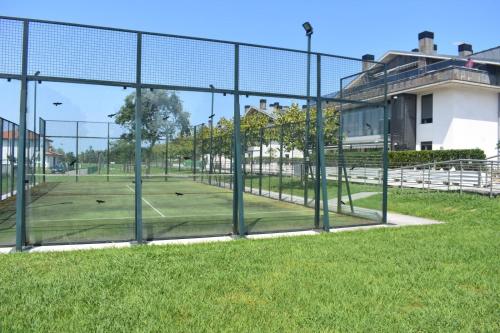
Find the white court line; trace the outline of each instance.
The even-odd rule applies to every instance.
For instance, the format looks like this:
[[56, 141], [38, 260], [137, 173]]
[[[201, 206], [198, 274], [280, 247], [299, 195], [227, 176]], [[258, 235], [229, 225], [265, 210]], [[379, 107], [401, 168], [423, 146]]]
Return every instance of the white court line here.
[[[111, 217], [107, 218], [89, 218], [67, 219], [61, 219], [39, 220], [35, 222], [50, 222], [83, 221], [88, 221], [111, 220], [117, 220], [132, 219], [130, 220], [136, 219], [133, 217]], [[227, 213], [208, 214], [190, 215], [170, 215], [164, 217], [171, 218], [179, 218], [200, 217], [223, 216], [228, 216], [232, 217], [232, 212]], [[254, 212], [244, 213], [246, 217], [246, 215], [254, 215], [273, 214], [290, 213], [290, 211], [272, 211], [270, 212]], [[294, 212], [294, 216], [302, 216], [297, 213], [299, 212]], [[303, 216], [308, 216], [311, 214], [308, 212]]]
[[[142, 196], [142, 200], [147, 204], [162, 217], [167, 217], [164, 215], [157, 209], [148, 201], [143, 197]], [[133, 192], [135, 191], [127, 184], [126, 187]]]

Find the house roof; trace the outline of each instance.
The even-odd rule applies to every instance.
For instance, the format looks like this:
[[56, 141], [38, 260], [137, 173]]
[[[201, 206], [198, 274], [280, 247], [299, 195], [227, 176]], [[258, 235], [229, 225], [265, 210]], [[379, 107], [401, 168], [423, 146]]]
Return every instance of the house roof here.
[[[17, 131], [3, 131], [2, 136], [3, 139], [5, 140], [14, 139], [12, 138], [18, 139], [19, 135], [19, 132]], [[28, 134], [27, 139], [29, 139], [38, 138], [38, 134], [36, 134], [30, 131]]]
[[[420, 58], [427, 58], [445, 60], [455, 59], [467, 61], [469, 57], [462, 57], [455, 55], [433, 54], [427, 54], [420, 52], [402, 51], [394, 50], [389, 50], [377, 61], [387, 63], [393, 59], [398, 56], [410, 56]], [[475, 63], [496, 65], [500, 66], [500, 61], [498, 60], [482, 59], [474, 56], [487, 51], [487, 50], [472, 54], [470, 57], [472, 57]]]
[[260, 113], [268, 117], [273, 120], [277, 119], [276, 118], [275, 115], [271, 113], [266, 110], [261, 109], [253, 106], [251, 106], [245, 111], [245, 115], [250, 114], [248, 113], [253, 113], [255, 112]]
[[57, 156], [61, 157], [65, 155], [52, 150], [48, 150], [46, 153], [46, 156], [59, 157]]

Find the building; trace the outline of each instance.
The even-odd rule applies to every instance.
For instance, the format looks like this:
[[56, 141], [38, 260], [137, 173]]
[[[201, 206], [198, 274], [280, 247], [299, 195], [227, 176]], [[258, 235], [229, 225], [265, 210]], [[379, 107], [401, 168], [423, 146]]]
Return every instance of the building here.
[[[439, 55], [433, 32], [425, 31], [418, 34], [418, 47], [410, 51], [388, 51], [377, 61], [386, 64], [390, 127], [390, 146], [391, 150], [464, 149], [480, 148], [489, 156], [498, 155], [497, 145], [500, 140], [499, 118], [500, 114], [500, 46], [474, 53], [472, 45], [464, 43], [458, 45], [457, 55]], [[359, 107], [346, 105], [343, 115], [345, 143], [360, 144], [382, 142], [383, 124], [383, 108]], [[342, 91], [343, 97], [373, 100], [381, 99], [383, 95], [383, 67], [373, 62], [375, 56], [367, 54], [363, 56], [363, 72], [343, 87]]]
[[[275, 114], [275, 110], [286, 112], [289, 107], [281, 105], [277, 102], [269, 104], [270, 109], [267, 108], [267, 99], [260, 99], [259, 106], [245, 105], [244, 114], [246, 116], [255, 113], [259, 113], [269, 118], [269, 125], [272, 125], [276, 119]], [[279, 158], [280, 154], [280, 143], [277, 141], [272, 141], [268, 144], [263, 146], [262, 150], [262, 155], [266, 157]], [[290, 150], [284, 149], [283, 154], [285, 161], [289, 159], [301, 159], [304, 158], [303, 151], [296, 149]], [[260, 146], [252, 146], [247, 148], [245, 155], [248, 158], [259, 158], [260, 154]]]

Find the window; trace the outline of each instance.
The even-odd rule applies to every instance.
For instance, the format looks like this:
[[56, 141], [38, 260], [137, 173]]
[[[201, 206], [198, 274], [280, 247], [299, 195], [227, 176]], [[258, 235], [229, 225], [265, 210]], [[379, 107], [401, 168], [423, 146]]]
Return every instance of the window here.
[[433, 97], [432, 93], [427, 95], [423, 95], [421, 98], [421, 123], [424, 124], [432, 123], [433, 121]]
[[421, 142], [421, 150], [432, 150], [432, 141], [423, 141], [425, 142]]

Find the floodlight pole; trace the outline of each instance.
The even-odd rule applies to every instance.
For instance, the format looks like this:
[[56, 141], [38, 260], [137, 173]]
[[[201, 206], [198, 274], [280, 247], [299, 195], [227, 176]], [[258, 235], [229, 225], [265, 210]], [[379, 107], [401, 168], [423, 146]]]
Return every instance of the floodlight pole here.
[[196, 153], [197, 135], [197, 125], [195, 125], [194, 128], [193, 133], [194, 131], [193, 138], [193, 163], [192, 161], [193, 169], [193, 180], [196, 180], [196, 160], [197, 158]]
[[[36, 126], [37, 106], [37, 90], [38, 80], [35, 79], [34, 82], [35, 86], [34, 87], [34, 104], [33, 108], [34, 112], [33, 121], [33, 139], [34, 143], [33, 152], [33, 176], [32, 174], [33, 185], [35, 184], [36, 180], [35, 176], [36, 164], [36, 149], [37, 145], [36, 136], [36, 130], [37, 130]], [[37, 71], [34, 75], [35, 77], [39, 75], [41, 71]]]
[[209, 184], [211, 184], [211, 175], [213, 172], [213, 130], [214, 110], [214, 89], [213, 85], [210, 85], [211, 91], [212, 89], [211, 96], [211, 114], [209, 118], [210, 118], [210, 157], [209, 164], [210, 162], [209, 169]]
[[306, 31], [307, 41], [308, 39], [307, 54], [307, 97], [306, 120], [305, 136], [304, 145], [304, 205], [307, 206], [308, 202], [308, 181], [309, 159], [309, 144], [310, 122], [310, 83], [311, 61], [311, 44], [312, 28], [310, 31]]
[[168, 122], [169, 116], [167, 116], [163, 119], [166, 121], [166, 126], [165, 124], [166, 129], [166, 133], [165, 150], [165, 181], [167, 181], [168, 167], [168, 162], [169, 144], [169, 124]]

